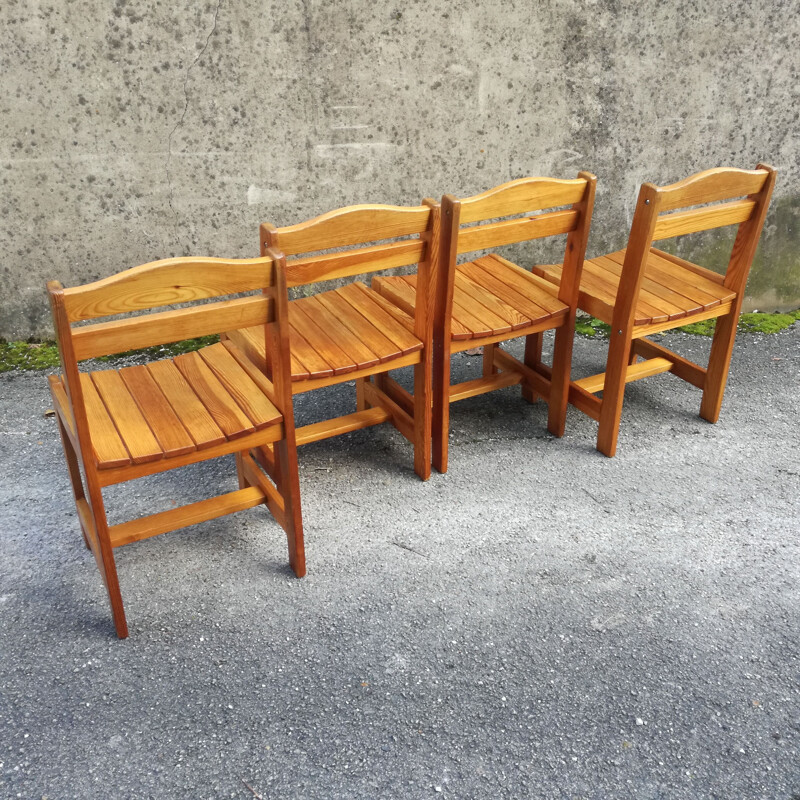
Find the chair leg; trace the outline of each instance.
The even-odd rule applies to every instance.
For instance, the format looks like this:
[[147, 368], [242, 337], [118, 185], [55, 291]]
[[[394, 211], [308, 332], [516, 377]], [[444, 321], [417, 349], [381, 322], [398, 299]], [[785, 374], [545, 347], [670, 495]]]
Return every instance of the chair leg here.
[[357, 411], [362, 411], [367, 409], [368, 405], [365, 395], [365, 384], [368, 378], [361, 378], [356, 380], [356, 407]]
[[244, 474], [242, 453], [238, 452], [235, 455], [235, 459], [239, 489], [247, 488], [248, 484]]
[[449, 421], [451, 360], [449, 344], [449, 338], [444, 343], [434, 346], [432, 370], [433, 389], [432, 418], [432, 458], [433, 466], [439, 473], [446, 473], [448, 467], [449, 447]]
[[429, 479], [431, 471], [432, 443], [432, 370], [429, 356], [425, 352], [421, 362], [414, 367], [414, 468], [417, 475], [425, 482]]
[[608, 457], [615, 456], [624, 395], [626, 374], [630, 350], [630, 339], [621, 335], [614, 336], [613, 332], [609, 348], [599, 423], [597, 442], [597, 449]]
[[[525, 343], [524, 361], [525, 365], [533, 369], [541, 363], [543, 336], [541, 332], [527, 335]], [[539, 398], [538, 394], [523, 381], [521, 385], [522, 398], [531, 403], [535, 403]]]
[[552, 372], [548, 402], [548, 429], [554, 436], [563, 437], [565, 429], [571, 366], [572, 351], [574, 338], [574, 324], [568, 316], [565, 324], [556, 329], [555, 337]]
[[[63, 426], [61, 418], [57, 416], [59, 431], [67, 465], [72, 489], [76, 506], [78, 502], [85, 499], [85, 493], [81, 476], [77, 454], [67, 433]], [[83, 524], [80, 524], [81, 532], [86, 549], [92, 549], [86, 532], [83, 528]]]
[[483, 347], [483, 377], [489, 377], [498, 372], [498, 370], [494, 363], [494, 355], [497, 345], [493, 343], [494, 344], [488, 344]]
[[728, 376], [739, 316], [738, 308], [730, 313], [717, 319], [711, 348], [700, 410], [700, 417], [714, 424], [718, 419]]
[[94, 552], [95, 557], [108, 593], [114, 624], [117, 635], [121, 640], [128, 637], [128, 629], [109, 532], [108, 525], [101, 489], [91, 475], [87, 475], [87, 482], [89, 490], [89, 503], [92, 521], [95, 527], [95, 541], [99, 550]]
[[289, 444], [286, 438], [274, 444], [275, 468], [275, 482], [284, 502], [284, 518], [282, 522], [287, 538], [290, 565], [295, 575], [300, 578], [306, 574], [306, 565], [302, 519], [298, 465], [295, 446]]

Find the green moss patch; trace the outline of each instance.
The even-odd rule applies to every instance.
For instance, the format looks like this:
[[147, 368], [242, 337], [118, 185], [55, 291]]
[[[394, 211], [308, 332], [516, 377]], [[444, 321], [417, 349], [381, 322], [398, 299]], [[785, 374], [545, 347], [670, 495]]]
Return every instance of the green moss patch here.
[[[58, 349], [54, 342], [6, 342], [0, 339], [0, 373], [17, 369], [21, 370], [28, 369], [40, 370], [58, 367], [59, 363]], [[101, 358], [100, 361], [112, 362], [120, 358], [142, 353], [149, 359], [158, 359], [169, 358], [210, 345], [219, 341], [219, 335], [212, 335], [144, 349]]]
[[609, 325], [593, 317], [588, 318], [580, 318], [576, 320], [576, 333], [587, 338], [608, 338], [610, 331]]
[[[800, 319], [800, 309], [786, 313], [745, 313], [740, 316], [739, 325], [739, 332], [772, 334], [787, 329]], [[583, 317], [576, 320], [576, 333], [587, 338], [608, 338], [610, 327], [594, 317]], [[716, 319], [709, 319], [682, 326], [678, 330], [692, 334], [704, 336], [712, 336], [714, 332]]]

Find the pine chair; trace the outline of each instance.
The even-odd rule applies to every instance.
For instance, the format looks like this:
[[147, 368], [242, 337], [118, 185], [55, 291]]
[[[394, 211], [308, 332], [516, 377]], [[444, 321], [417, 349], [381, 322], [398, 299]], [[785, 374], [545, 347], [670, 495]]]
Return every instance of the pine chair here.
[[[507, 183], [478, 195], [461, 200], [446, 194], [442, 201], [442, 241], [440, 257], [440, 284], [434, 341], [433, 466], [445, 473], [448, 463], [449, 403], [520, 383], [525, 398], [532, 402], [539, 395], [548, 401], [548, 430], [560, 437], [564, 431], [578, 285], [592, 215], [596, 177], [583, 171], [576, 179], [527, 178]], [[560, 289], [495, 253], [456, 266], [460, 254], [567, 233], [564, 268], [569, 278]], [[375, 279], [372, 286], [409, 314], [417, 304], [417, 276], [391, 277]], [[483, 346], [483, 377], [450, 386], [451, 354]], [[556, 330], [552, 371], [541, 363], [542, 331]], [[496, 345], [500, 342], [526, 335], [524, 364]]]
[[[55, 280], [48, 285], [63, 373], [49, 380], [84, 541], [93, 552], [108, 592], [117, 636], [125, 638], [128, 632], [113, 551], [116, 547], [264, 503], [287, 533], [290, 565], [299, 578], [306, 574], [296, 454], [286, 352], [285, 292], [271, 258], [231, 260], [208, 258], [173, 258], [136, 267], [95, 283], [65, 289]], [[102, 490], [109, 486], [235, 452], [239, 490], [118, 524], [108, 525]], [[88, 372], [79, 371], [78, 361], [224, 331], [232, 324], [261, 324], [272, 360], [271, 380], [253, 368], [231, 343], [219, 343], [198, 351], [142, 365]], [[80, 325], [74, 323], [262, 289], [261, 295], [222, 300], [190, 307]], [[271, 444], [274, 486], [257, 466], [251, 453]]]
[[[606, 372], [571, 383], [570, 402], [599, 423], [597, 449], [611, 458], [616, 450], [625, 383], [668, 371], [703, 390], [700, 416], [713, 424], [719, 417], [746, 282], [764, 222], [776, 175], [774, 168], [760, 163], [754, 171], [720, 167], [695, 174], [680, 182], [661, 187], [646, 182], [641, 188], [626, 249], [584, 263], [578, 306], [611, 326]], [[722, 275], [652, 247], [654, 241], [730, 225], [739, 225], [726, 273]], [[649, 335], [709, 318], [718, 318], [707, 368], [703, 368], [645, 337]], [[559, 285], [563, 275], [559, 265], [534, 268], [535, 272]]]
[[[356, 380], [356, 412], [296, 428], [297, 444], [305, 444], [388, 421], [414, 445], [414, 471], [425, 481], [430, 475], [431, 362], [432, 314], [439, 229], [439, 205], [430, 201], [418, 207], [367, 205], [342, 208], [297, 225], [280, 228], [264, 223], [260, 228], [261, 251], [274, 257], [285, 272], [287, 287], [298, 287], [417, 263], [424, 300], [412, 315], [401, 311], [358, 280], [340, 287], [288, 302], [289, 342], [291, 354], [291, 387], [294, 394]], [[265, 365], [263, 332], [259, 327], [229, 331], [228, 337], [258, 365]], [[385, 381], [387, 371], [413, 365], [415, 400], [406, 406]]]

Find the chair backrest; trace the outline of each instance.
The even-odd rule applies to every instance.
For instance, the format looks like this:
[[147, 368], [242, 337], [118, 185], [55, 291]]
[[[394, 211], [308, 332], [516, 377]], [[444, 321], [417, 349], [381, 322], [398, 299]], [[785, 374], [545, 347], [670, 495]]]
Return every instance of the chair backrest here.
[[[78, 363], [83, 360], [266, 323], [266, 352], [276, 353], [275, 343], [285, 325], [285, 313], [281, 313], [279, 277], [272, 258], [234, 260], [214, 258], [172, 258], [135, 267], [96, 282], [66, 289], [56, 280], [47, 284], [62, 365], [65, 386], [74, 410], [83, 445], [89, 442]], [[285, 397], [284, 384], [288, 382], [287, 359], [279, 354], [271, 370], [276, 396], [273, 401], [283, 411]], [[225, 299], [172, 310], [141, 313], [149, 310], [207, 300], [216, 297]], [[132, 313], [136, 316], [75, 325], [90, 320]], [[261, 294], [234, 298], [230, 296], [254, 291]]]
[[433, 200], [425, 200], [423, 205], [411, 207], [380, 205], [359, 205], [341, 208], [296, 225], [278, 228], [264, 222], [260, 227], [261, 253], [271, 252], [276, 259], [286, 255], [285, 275], [287, 288], [417, 264], [418, 273], [415, 318], [415, 335], [425, 342], [430, 340], [432, 329], [432, 312], [438, 255], [440, 208]]
[[577, 178], [564, 180], [545, 177], [530, 177], [509, 182], [472, 197], [459, 199], [447, 194], [442, 200], [442, 238], [443, 278], [448, 279], [447, 300], [452, 296], [452, 284], [457, 256], [465, 253], [563, 234], [567, 234], [563, 274], [558, 296], [563, 302], [575, 306], [593, 208], [597, 177], [587, 172], [580, 172]]
[[660, 187], [648, 182], [641, 186], [627, 246], [615, 311], [615, 326], [626, 324], [633, 315], [647, 257], [655, 241], [737, 224], [738, 229], [723, 284], [738, 294], [743, 293], [763, 226], [776, 178], [776, 170], [769, 165], [759, 164], [756, 169], [716, 168], [697, 173], [681, 181]]

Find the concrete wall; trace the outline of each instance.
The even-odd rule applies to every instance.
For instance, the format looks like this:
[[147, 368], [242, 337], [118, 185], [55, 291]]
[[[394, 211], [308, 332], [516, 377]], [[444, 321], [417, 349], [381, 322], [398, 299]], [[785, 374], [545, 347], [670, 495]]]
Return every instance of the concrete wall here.
[[[800, 82], [800, 3], [680, 2], [611, 0], [544, 2], [394, 2], [291, 0], [282, 3], [245, 0], [187, 3], [136, 0], [2, 0], [0, 155], [2, 182], [0, 241], [0, 336], [48, 335], [50, 324], [43, 283], [54, 277], [71, 286], [150, 260], [178, 254], [256, 255], [258, 223], [289, 224], [341, 205], [359, 202], [417, 203], [424, 195], [471, 194], [516, 177], [537, 173], [571, 178], [580, 168], [596, 172], [600, 182], [590, 255], [624, 245], [639, 182], [668, 182], [713, 165], [753, 166], [761, 159], [781, 169], [777, 191], [751, 284], [750, 308], [800, 306], [798, 86]], [[691, 252], [719, 261], [718, 242], [706, 239]]]

